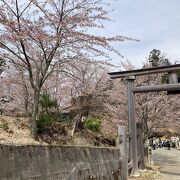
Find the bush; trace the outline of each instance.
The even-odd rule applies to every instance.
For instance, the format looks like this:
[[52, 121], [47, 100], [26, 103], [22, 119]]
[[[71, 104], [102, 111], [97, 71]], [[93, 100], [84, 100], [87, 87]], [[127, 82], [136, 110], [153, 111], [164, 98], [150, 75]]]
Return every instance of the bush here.
[[56, 119], [56, 114], [51, 113], [49, 114], [42, 114], [39, 116], [39, 120], [37, 121], [37, 125], [38, 129], [42, 129], [41, 130], [47, 127], [52, 126], [53, 123]]
[[93, 117], [89, 117], [85, 120], [84, 127], [95, 132], [100, 132], [101, 128], [101, 123], [102, 123], [100, 119], [98, 118]]
[[8, 131], [9, 129], [8, 123], [6, 122], [4, 122], [4, 123], [0, 125], [0, 129], [1, 127], [4, 131]]

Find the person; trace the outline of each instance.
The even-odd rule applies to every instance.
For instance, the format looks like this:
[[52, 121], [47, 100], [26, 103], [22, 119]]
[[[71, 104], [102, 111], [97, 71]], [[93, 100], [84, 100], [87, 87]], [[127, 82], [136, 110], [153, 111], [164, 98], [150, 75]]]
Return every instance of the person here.
[[160, 141], [159, 144], [159, 148], [162, 148], [162, 141]]
[[167, 140], [167, 147], [169, 151], [171, 148], [170, 140]]
[[153, 150], [157, 149], [156, 148], [156, 143], [154, 137], [153, 139]]
[[179, 149], [179, 144], [180, 146], [179, 142], [179, 138], [177, 138], [175, 142], [176, 149]]
[[153, 147], [153, 139], [150, 139], [149, 142], [149, 146], [152, 147]]

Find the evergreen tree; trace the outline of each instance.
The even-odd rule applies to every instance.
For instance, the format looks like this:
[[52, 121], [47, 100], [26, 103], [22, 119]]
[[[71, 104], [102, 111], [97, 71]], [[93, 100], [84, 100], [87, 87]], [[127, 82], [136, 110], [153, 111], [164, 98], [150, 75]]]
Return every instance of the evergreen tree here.
[[169, 60], [167, 59], [165, 54], [164, 53], [162, 54], [160, 50], [156, 49], [154, 49], [150, 52], [149, 57], [149, 63], [150, 63], [152, 67], [156, 67], [169, 65], [171, 64]]

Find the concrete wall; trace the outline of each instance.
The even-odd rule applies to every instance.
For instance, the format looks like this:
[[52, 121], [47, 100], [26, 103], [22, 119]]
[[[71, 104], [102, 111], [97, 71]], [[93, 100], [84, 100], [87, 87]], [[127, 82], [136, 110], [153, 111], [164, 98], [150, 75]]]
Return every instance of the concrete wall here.
[[24, 146], [16, 146], [0, 145], [0, 180], [59, 180], [63, 179], [66, 180], [79, 180], [98, 179], [116, 180], [121, 179], [119, 174], [120, 174], [121, 165], [120, 158], [120, 153], [119, 149], [115, 148], [105, 148], [83, 147], [51, 146], [30, 145]]

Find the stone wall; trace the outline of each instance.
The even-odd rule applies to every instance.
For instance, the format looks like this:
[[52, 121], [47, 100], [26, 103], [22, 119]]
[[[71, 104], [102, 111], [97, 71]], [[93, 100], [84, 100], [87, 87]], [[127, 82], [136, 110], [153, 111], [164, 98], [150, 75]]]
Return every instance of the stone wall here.
[[59, 180], [63, 179], [66, 180], [82, 180], [95, 179], [99, 180], [103, 179], [112, 180], [117, 180], [121, 179], [120, 176], [121, 170], [120, 152], [118, 148], [106, 148], [84, 147], [56, 146], [50, 146], [32, 145], [20, 146], [0, 145], [0, 180]]

